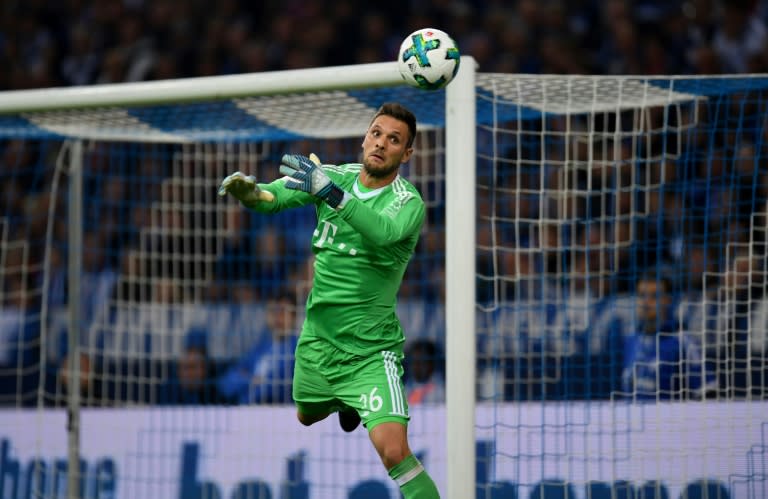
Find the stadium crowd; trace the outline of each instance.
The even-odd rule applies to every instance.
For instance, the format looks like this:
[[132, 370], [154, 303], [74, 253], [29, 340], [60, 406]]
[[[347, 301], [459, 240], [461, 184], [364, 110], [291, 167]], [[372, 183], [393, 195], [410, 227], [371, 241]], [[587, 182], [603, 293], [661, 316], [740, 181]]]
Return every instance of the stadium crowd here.
[[199, 0], [76, 0], [63, 2], [5, 1], [0, 8], [0, 63], [5, 69], [0, 75], [0, 90], [93, 84], [266, 71], [393, 60], [404, 36], [425, 25], [440, 28], [454, 36], [462, 52], [474, 56], [483, 72], [593, 74], [701, 74], [763, 72], [768, 69], [767, 33], [768, 3], [763, 0], [699, 0], [677, 1], [651, 0], [520, 0], [394, 1], [379, 9], [351, 0], [301, 0], [253, 2], [226, 0], [212, 3]]
[[[278, 2], [138, 0], [6, 1], [0, 7], [0, 62], [9, 70], [0, 72], [0, 90], [82, 85], [267, 71], [393, 60], [403, 36], [428, 24], [453, 34], [462, 52], [474, 56], [482, 72], [640, 75], [748, 73], [768, 72], [768, 1], [750, 0], [669, 2], [660, 0], [395, 1], [379, 12], [360, 2], [307, 0]], [[497, 198], [498, 207], [479, 207], [478, 302], [558, 303], [576, 324], [579, 299], [632, 297], [641, 272], [651, 269], [673, 276], [674, 299], [662, 319], [701, 325], [699, 337], [722, 328], [729, 338], [709, 357], [720, 374], [747, 373], [746, 364], [765, 361], [765, 351], [751, 359], [747, 345], [766, 347], [768, 340], [748, 338], [749, 318], [763, 312], [764, 240], [757, 249], [751, 221], [764, 212], [768, 189], [765, 160], [768, 128], [757, 118], [751, 137], [719, 137], [720, 146], [738, 161], [693, 159], [681, 167], [645, 165], [642, 207], [622, 197], [622, 171], [587, 179], [579, 173], [567, 182], [586, 191], [567, 208], [553, 195], [564, 178], [521, 169], [519, 176], [510, 175], [502, 192], [536, 192], [535, 197]], [[183, 238], [198, 235], [182, 210], [154, 217], [146, 200], [182, 204], [195, 197], [178, 190], [163, 191], [161, 179], [172, 175], [167, 148], [151, 148], [140, 166], [130, 163], [137, 155], [128, 145], [94, 145], [88, 153], [87, 210], [84, 262], [84, 313], [89, 318], [110, 302], [175, 304], [195, 300], [217, 303], [263, 302], [285, 293], [283, 282], [304, 281], [311, 255], [298, 249], [296, 224], [270, 223], [234, 210], [225, 223], [230, 230], [210, 270], [215, 277], [201, 295], [191, 297], [165, 269], [184, 262], [140, 260], [156, 248], [190, 248], [197, 244]], [[621, 341], [639, 326], [630, 320], [606, 327], [603, 343], [564, 347], [565, 338], [550, 339], [523, 335], [499, 341], [482, 327], [478, 337], [480, 355], [495, 361], [479, 365], [481, 374], [502, 367], [502, 387], [485, 381], [479, 396], [513, 399], [609, 397], [631, 378]], [[173, 403], [258, 402], [246, 382], [236, 383], [242, 361], [254, 372], [267, 345], [256, 344], [245, 358], [210, 358], [209, 345], [193, 334], [186, 335], [179, 359], [114, 364], [98, 357], [81, 359], [82, 371], [97, 373], [86, 378], [83, 400]], [[14, 234], [32, 242], [33, 254], [44, 250], [52, 174], [39, 164], [52, 164], [58, 144], [6, 140], [0, 144], [0, 202]], [[434, 313], [443, 303], [441, 206], [435, 206], [402, 290], [402, 301], [423, 300]], [[35, 326], [20, 333], [26, 347], [0, 366], [0, 405], [35, 404], [37, 379], [17, 373], [32, 373], [41, 360]], [[40, 299], [17, 291], [42, 274], [41, 263], [22, 276], [23, 262], [42, 262], [42, 254], [30, 257], [21, 246], [8, 245], [3, 256], [4, 313], [39, 314]], [[66, 304], [66, 227], [60, 219], [53, 229], [52, 264], [47, 305], [56, 308]], [[66, 346], [46, 346], [55, 353], [46, 385], [50, 404], [61, 403], [65, 384]], [[724, 380], [730, 395], [745, 396], [752, 382]], [[128, 163], [116, 171], [106, 158], [119, 147]], [[487, 316], [513, 313], [519, 326], [524, 311], [500, 308]], [[721, 308], [736, 303], [736, 310], [701, 311], [702, 301]], [[120, 386], [93, 386], [111, 380], [120, 380]], [[498, 253], [494, 243], [516, 249]], [[751, 114], [764, 117], [764, 103]], [[718, 293], [741, 299], [720, 300]], [[504, 154], [516, 157], [513, 144]], [[552, 224], [519, 220], [552, 220]], [[439, 352], [440, 344], [424, 347]], [[705, 143], [696, 150], [706, 155]]]

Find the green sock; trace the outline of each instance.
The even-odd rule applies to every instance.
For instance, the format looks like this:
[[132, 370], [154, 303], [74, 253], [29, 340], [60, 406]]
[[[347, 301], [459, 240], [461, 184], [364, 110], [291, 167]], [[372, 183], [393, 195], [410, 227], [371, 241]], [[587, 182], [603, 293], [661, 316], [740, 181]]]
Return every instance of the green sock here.
[[439, 499], [439, 492], [434, 482], [425, 470], [417, 458], [411, 454], [398, 464], [389, 470], [389, 476], [398, 484], [403, 495], [404, 499]]

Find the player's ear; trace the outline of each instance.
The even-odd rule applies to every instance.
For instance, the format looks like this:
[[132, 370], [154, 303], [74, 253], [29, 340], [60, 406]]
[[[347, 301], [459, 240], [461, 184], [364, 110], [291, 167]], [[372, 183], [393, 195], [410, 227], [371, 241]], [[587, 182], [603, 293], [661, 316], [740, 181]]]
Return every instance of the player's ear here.
[[413, 152], [413, 147], [408, 147], [405, 151], [401, 159], [401, 164], [408, 162]]

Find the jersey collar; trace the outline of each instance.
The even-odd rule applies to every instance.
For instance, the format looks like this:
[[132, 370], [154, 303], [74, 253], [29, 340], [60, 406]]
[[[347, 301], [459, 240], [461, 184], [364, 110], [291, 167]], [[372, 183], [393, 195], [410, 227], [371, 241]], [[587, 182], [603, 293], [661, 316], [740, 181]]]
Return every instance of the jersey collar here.
[[359, 199], [366, 200], [375, 197], [381, 193], [385, 189], [400, 178], [398, 174], [393, 182], [387, 185], [370, 191], [364, 192], [360, 189], [359, 184], [359, 176], [355, 181], [353, 187], [353, 192], [355, 196]]

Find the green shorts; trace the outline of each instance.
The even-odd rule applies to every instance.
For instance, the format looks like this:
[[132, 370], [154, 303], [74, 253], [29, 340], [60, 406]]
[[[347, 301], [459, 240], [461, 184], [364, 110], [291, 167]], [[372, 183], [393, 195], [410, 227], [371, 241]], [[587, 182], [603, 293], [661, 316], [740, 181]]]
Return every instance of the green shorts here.
[[407, 398], [402, 380], [403, 372], [401, 351], [382, 351], [366, 356], [360, 356], [340, 350], [323, 339], [302, 336], [297, 346], [293, 382], [293, 398], [299, 411], [308, 415], [331, 413], [353, 407], [360, 414], [362, 422], [369, 431], [379, 424], [385, 422], [398, 422], [406, 425], [409, 420]]

